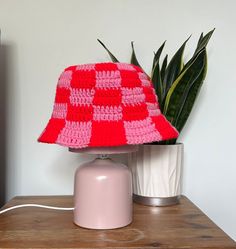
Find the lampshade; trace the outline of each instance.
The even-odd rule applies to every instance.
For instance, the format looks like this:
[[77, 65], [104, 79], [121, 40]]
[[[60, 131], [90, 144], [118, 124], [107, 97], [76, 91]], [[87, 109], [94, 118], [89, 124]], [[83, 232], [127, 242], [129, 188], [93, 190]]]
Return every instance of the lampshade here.
[[72, 148], [77, 148], [109, 146], [116, 146], [147, 143], [177, 138], [178, 132], [167, 120], [161, 113], [153, 85], [148, 76], [144, 73], [142, 69], [134, 65], [123, 63], [98, 63], [96, 64], [87, 64], [67, 67], [62, 73], [59, 78], [56, 90], [56, 95], [52, 115], [46, 127], [38, 140], [40, 142], [49, 143], [53, 143]]

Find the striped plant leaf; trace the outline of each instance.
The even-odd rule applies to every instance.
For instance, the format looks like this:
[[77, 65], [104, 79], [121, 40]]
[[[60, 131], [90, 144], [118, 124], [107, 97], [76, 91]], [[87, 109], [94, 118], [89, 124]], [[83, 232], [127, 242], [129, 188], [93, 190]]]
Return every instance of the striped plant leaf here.
[[177, 78], [181, 71], [183, 67], [183, 54], [185, 47], [186, 44], [190, 37], [182, 44], [182, 45], [175, 54], [172, 58], [167, 67], [165, 71], [165, 74], [163, 82], [163, 89], [165, 96], [172, 85], [172, 84], [176, 78]]
[[181, 108], [177, 117], [174, 124], [178, 131], [181, 132], [191, 112], [195, 102], [205, 78], [207, 70], [207, 54], [205, 48], [203, 51], [203, 55], [202, 68], [198, 77], [197, 77], [195, 81], [190, 88], [188, 92], [184, 98]]
[[201, 77], [201, 73], [205, 65], [205, 49], [204, 49], [198, 53], [194, 60], [179, 76], [175, 81], [171, 87], [167, 95], [166, 99], [163, 113], [164, 113], [169, 121], [174, 125], [183, 107], [184, 103], [191, 88], [196, 82], [203, 81], [203, 78]]
[[156, 94], [158, 97], [158, 99], [160, 107], [162, 106], [161, 103], [162, 105], [163, 95], [163, 87], [161, 77], [160, 70], [159, 61], [157, 61], [153, 70], [152, 78], [151, 79], [153, 83], [155, 90]]

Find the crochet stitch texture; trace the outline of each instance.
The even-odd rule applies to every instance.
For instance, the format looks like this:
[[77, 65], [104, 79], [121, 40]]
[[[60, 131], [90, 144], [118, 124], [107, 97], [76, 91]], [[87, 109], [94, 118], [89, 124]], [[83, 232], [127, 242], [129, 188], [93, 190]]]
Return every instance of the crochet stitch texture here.
[[78, 148], [104, 146], [117, 146], [131, 144], [140, 144], [177, 138], [178, 132], [166, 119], [161, 113], [156, 95], [152, 83], [147, 75], [138, 67], [130, 64], [122, 63], [98, 63], [73, 66], [66, 68], [60, 76], [58, 81], [54, 105], [52, 115], [46, 127], [38, 140], [40, 142], [49, 143], [53, 143], [72, 148]]

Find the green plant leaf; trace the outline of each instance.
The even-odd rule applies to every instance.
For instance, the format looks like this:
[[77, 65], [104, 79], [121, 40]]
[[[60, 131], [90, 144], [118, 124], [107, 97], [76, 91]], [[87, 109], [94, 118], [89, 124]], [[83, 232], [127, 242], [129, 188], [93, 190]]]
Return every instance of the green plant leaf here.
[[156, 53], [154, 53], [154, 55], [152, 67], [152, 72], [153, 72], [155, 65], [159, 60], [162, 52], [166, 42], [165, 40], [159, 49], [158, 49]]
[[165, 90], [164, 89], [163, 83], [165, 75], [166, 68], [167, 64], [168, 56], [167, 54], [164, 59], [162, 65], [161, 70], [160, 74], [161, 73], [162, 89], [162, 100], [160, 104], [160, 108], [163, 112], [165, 102], [166, 94]]
[[166, 55], [163, 61], [161, 68], [161, 76], [162, 82], [164, 79], [164, 77], [167, 64], [168, 60], [168, 55]]
[[136, 66], [137, 66], [141, 67], [137, 59], [134, 48], [134, 42], [132, 41], [131, 43], [132, 51], [130, 63]]
[[178, 131], [181, 132], [191, 112], [195, 102], [205, 78], [207, 70], [207, 54], [205, 48], [203, 51], [203, 55], [202, 68], [200, 71], [200, 73], [193, 83], [190, 87], [189, 91], [185, 94], [184, 99], [181, 110], [180, 111], [177, 118], [176, 119], [175, 124], [174, 124]]
[[203, 32], [201, 35], [198, 42], [197, 47], [194, 53], [195, 56], [198, 52], [199, 52], [204, 48], [206, 47], [215, 29], [214, 29], [210, 31], [204, 36], [203, 37]]
[[109, 50], [101, 40], [97, 39], [97, 40], [103, 47], [108, 53], [110, 57], [113, 62], [120, 62], [118, 60]]
[[185, 47], [186, 44], [190, 37], [182, 44], [182, 45], [175, 54], [172, 58], [167, 67], [165, 71], [165, 74], [163, 82], [163, 89], [165, 96], [172, 85], [172, 84], [177, 77], [180, 73], [183, 67], [183, 54]]
[[204, 36], [202, 32], [199, 38], [197, 45], [197, 47], [192, 57], [185, 65], [183, 69], [183, 70], [188, 67], [195, 58], [198, 53], [203, 49], [206, 48], [207, 45], [215, 29], [214, 29], [210, 31]]
[[199, 46], [202, 40], [203, 36], [203, 32], [202, 32], [199, 38], [197, 45], [197, 48]]
[[174, 125], [179, 114], [190, 89], [198, 80], [204, 67], [205, 55], [205, 49], [204, 49], [198, 53], [194, 60], [179, 76], [175, 81], [169, 90], [165, 101], [164, 111], [163, 111], [169, 121]]
[[161, 109], [163, 97], [163, 91], [162, 82], [161, 78], [160, 71], [159, 61], [157, 61], [153, 70], [153, 72], [151, 80], [153, 83], [155, 90], [156, 94], [158, 97], [158, 99], [160, 107]]

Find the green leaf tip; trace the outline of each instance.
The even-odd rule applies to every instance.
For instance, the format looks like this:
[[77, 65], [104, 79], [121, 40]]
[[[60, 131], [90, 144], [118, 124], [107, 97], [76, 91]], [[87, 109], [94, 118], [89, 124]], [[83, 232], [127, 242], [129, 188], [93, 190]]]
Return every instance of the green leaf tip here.
[[135, 52], [134, 45], [134, 41], [131, 41], [131, 45], [132, 51], [130, 63], [136, 66], [137, 66], [141, 67], [137, 59]]
[[165, 74], [163, 71], [163, 86], [164, 96], [166, 96], [174, 81], [178, 76], [183, 68], [183, 56], [186, 44], [190, 38], [192, 36], [190, 35], [184, 42], [174, 55], [167, 66], [166, 67]]
[[97, 40], [103, 47], [108, 53], [110, 57], [113, 62], [120, 62], [118, 60], [110, 51], [100, 39], [97, 39]]
[[215, 28], [214, 28], [205, 35], [202, 32], [201, 34], [198, 41], [196, 50], [195, 51], [193, 56], [194, 56], [198, 53], [203, 49], [206, 48], [207, 45], [212, 35], [215, 30]]
[[155, 53], [154, 51], [154, 55], [152, 67], [152, 73], [153, 75], [153, 71], [155, 67], [155, 65], [158, 61], [159, 62], [160, 57], [166, 42], [166, 40], [165, 40], [160, 47]]

